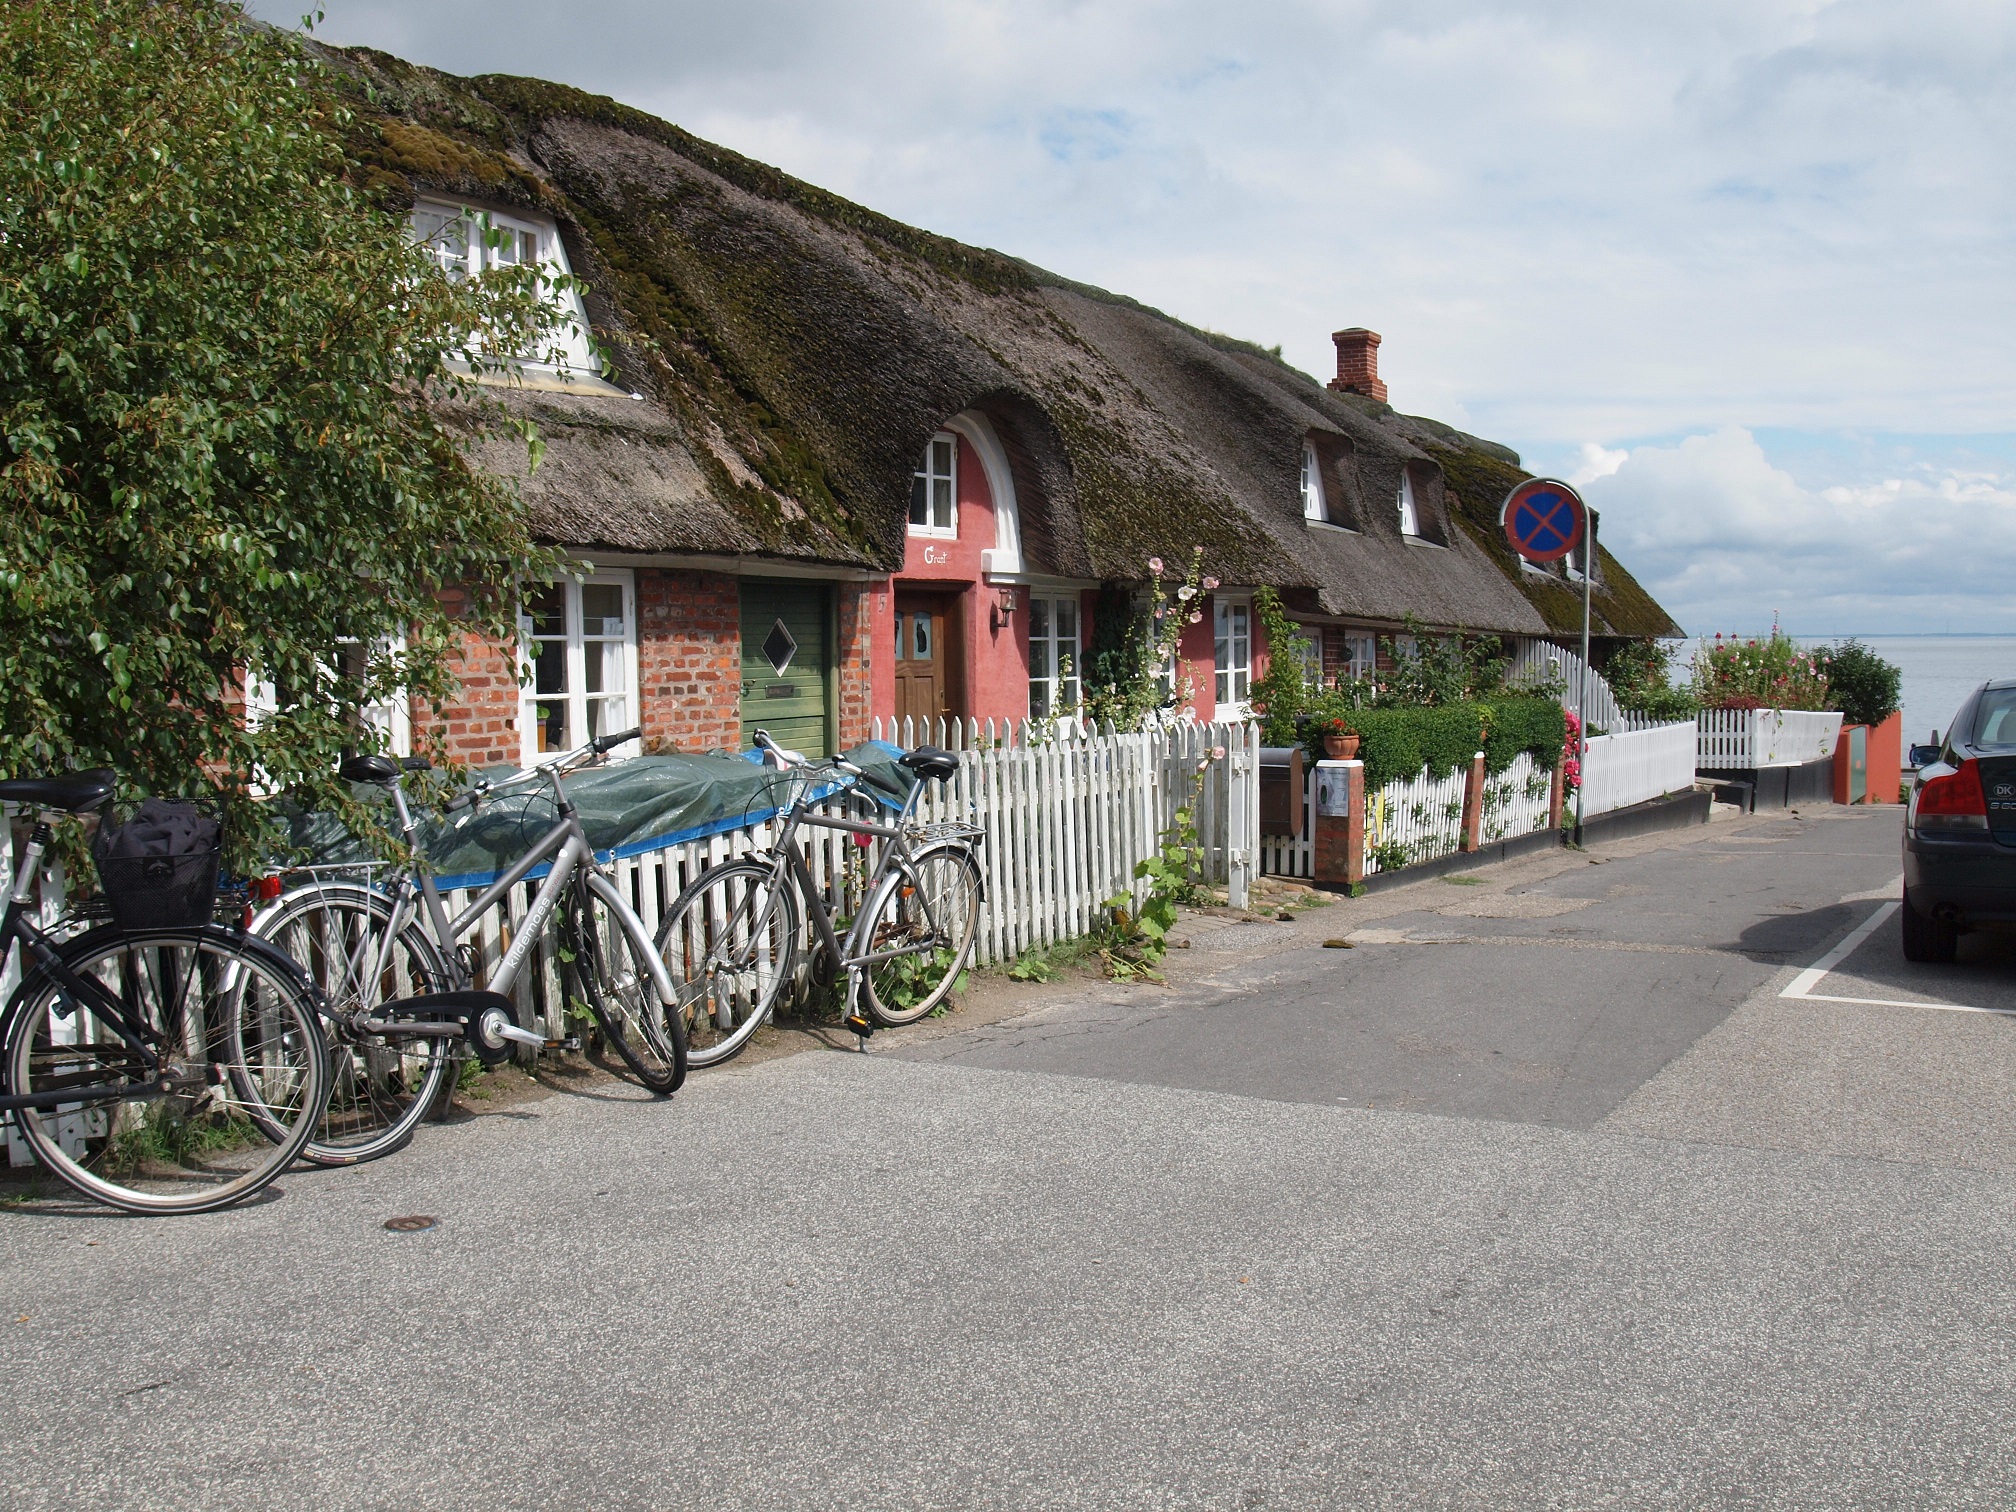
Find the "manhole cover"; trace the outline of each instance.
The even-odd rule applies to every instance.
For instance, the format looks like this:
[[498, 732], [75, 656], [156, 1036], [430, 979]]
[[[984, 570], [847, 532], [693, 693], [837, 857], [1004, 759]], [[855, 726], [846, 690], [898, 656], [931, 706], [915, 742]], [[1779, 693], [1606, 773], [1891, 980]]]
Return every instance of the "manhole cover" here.
[[423, 1231], [435, 1227], [437, 1223], [436, 1217], [422, 1215], [407, 1215], [389, 1219], [382, 1225], [386, 1230], [403, 1233]]
[[776, 621], [761, 647], [763, 653], [778, 675], [783, 674], [790, 664], [798, 647], [796, 641], [780, 617]]

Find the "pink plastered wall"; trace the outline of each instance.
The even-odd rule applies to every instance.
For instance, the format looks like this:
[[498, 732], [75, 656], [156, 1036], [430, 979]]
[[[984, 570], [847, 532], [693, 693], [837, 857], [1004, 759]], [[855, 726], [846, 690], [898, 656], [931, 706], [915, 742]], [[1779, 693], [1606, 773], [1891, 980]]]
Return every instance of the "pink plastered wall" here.
[[959, 617], [964, 695], [962, 713], [977, 720], [1016, 721], [1028, 712], [1028, 594], [1026, 588], [1012, 587], [1013, 609], [1005, 618], [1000, 612], [1004, 588], [983, 581], [982, 553], [996, 545], [994, 503], [984, 470], [969, 441], [958, 438], [956, 538], [909, 535], [903, 572], [872, 587], [868, 596], [871, 628], [869, 655], [874, 713], [886, 720], [894, 714], [894, 620], [896, 596], [906, 590], [943, 594], [950, 612]]

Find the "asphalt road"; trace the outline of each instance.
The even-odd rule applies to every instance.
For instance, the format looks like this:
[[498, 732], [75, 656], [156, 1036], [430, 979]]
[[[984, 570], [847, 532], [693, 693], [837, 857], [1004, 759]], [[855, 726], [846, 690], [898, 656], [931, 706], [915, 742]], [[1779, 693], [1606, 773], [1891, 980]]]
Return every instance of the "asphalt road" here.
[[[1087, 1508], [2006, 1506], [2016, 1499], [2016, 1448], [2004, 1423], [2016, 1329], [2008, 1259], [2016, 1233], [2016, 1025], [2000, 1014], [1892, 1004], [2016, 1005], [2006, 951], [1984, 947], [1944, 974], [1900, 961], [1891, 918], [1814, 983], [1810, 969], [1875, 912], [1899, 870], [1895, 811], [1758, 820], [1495, 869], [1480, 886], [1432, 882], [1268, 925], [1196, 920], [1172, 988], [1079, 986], [1002, 1021], [878, 1037], [872, 1054], [811, 1053], [702, 1074], [670, 1104], [569, 1096], [427, 1132], [414, 1150], [366, 1169], [289, 1175], [271, 1201], [204, 1219], [147, 1222], [52, 1205], [0, 1213], [2, 1503], [8, 1506]], [[384, 1219], [417, 1211], [440, 1219], [425, 1233], [387, 1233]]]

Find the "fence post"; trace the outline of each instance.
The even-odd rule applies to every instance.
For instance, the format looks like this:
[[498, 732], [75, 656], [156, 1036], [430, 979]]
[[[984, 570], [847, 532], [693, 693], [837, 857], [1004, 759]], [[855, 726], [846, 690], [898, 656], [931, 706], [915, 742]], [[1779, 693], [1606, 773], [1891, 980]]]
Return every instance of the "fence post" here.
[[1484, 786], [1486, 773], [1484, 752], [1475, 753], [1467, 775], [1463, 803], [1462, 831], [1459, 846], [1463, 852], [1476, 852], [1480, 847]]
[[1364, 762], [1325, 760], [1317, 762], [1315, 778], [1316, 790], [1313, 871], [1314, 880], [1320, 884], [1350, 887], [1362, 882], [1364, 875], [1365, 809]]

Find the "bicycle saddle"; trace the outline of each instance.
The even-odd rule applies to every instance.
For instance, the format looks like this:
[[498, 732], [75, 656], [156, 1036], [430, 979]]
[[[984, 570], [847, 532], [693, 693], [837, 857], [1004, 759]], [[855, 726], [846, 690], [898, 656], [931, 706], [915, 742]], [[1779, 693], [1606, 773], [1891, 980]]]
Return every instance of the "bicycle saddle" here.
[[0, 802], [12, 802], [35, 808], [81, 813], [101, 805], [114, 791], [115, 775], [107, 769], [93, 769], [88, 771], [47, 778], [23, 778], [0, 781]]
[[899, 764], [910, 770], [920, 778], [929, 778], [944, 781], [957, 771], [960, 759], [956, 754], [931, 746], [921, 746], [899, 757]]
[[391, 758], [378, 754], [352, 755], [345, 759], [339, 768], [339, 776], [346, 781], [361, 783], [386, 783], [396, 779], [400, 766]]

